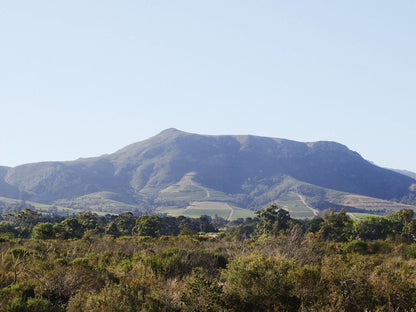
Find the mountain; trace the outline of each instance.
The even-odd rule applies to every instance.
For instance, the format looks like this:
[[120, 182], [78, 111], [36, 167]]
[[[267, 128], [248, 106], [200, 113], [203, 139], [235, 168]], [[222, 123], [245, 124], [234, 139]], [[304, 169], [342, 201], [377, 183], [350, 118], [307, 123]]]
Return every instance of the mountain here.
[[396, 210], [407, 206], [391, 201], [406, 198], [408, 203], [413, 203], [416, 187], [416, 181], [410, 177], [376, 166], [365, 160], [357, 153], [338, 143], [325, 141], [305, 143], [281, 139], [247, 135], [235, 136], [227, 135], [213, 136], [188, 133], [173, 129], [168, 129], [146, 140], [132, 144], [112, 154], [66, 162], [48, 162], [28, 164], [12, 168], [0, 167], [0, 196], [4, 197], [77, 209], [92, 209], [98, 211], [119, 213], [128, 210], [147, 211], [156, 209], [200, 207], [194, 203], [218, 202], [218, 207], [224, 207], [235, 208], [257, 209], [275, 201], [280, 202], [290, 210], [309, 213], [333, 207], [347, 206], [351, 210]]

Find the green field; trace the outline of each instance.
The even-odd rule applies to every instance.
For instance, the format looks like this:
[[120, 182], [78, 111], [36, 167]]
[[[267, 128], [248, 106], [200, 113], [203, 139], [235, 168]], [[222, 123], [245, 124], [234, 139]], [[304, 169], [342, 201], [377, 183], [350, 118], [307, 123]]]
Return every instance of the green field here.
[[205, 193], [197, 191], [198, 192], [187, 192], [167, 193], [160, 193], [158, 197], [157, 196], [157, 200], [161, 202], [168, 201], [188, 201], [201, 200], [205, 198]]
[[[344, 194], [338, 193], [333, 199], [330, 195], [327, 200], [341, 206], [352, 207], [373, 211], [379, 211], [384, 213], [391, 213], [403, 209], [415, 209], [415, 206], [379, 199], [360, 195], [352, 194]], [[337, 192], [332, 192], [333, 193]]]
[[110, 192], [97, 192], [78, 197], [73, 199], [67, 200], [59, 200], [55, 202], [55, 204], [64, 207], [70, 207], [78, 212], [83, 210], [87, 210], [92, 211], [98, 214], [116, 214], [121, 213], [127, 211], [133, 211], [138, 209], [138, 206], [128, 204], [123, 202], [118, 198], [116, 193]]
[[220, 191], [213, 190], [196, 185], [183, 185], [175, 184], [161, 191], [158, 195], [158, 200], [161, 201], [227, 201], [233, 199]]
[[[33, 206], [35, 210], [40, 212], [44, 214], [52, 214], [66, 217], [75, 214], [85, 211], [91, 211], [91, 209], [83, 208], [85, 209], [79, 208], [80, 209], [74, 208], [65, 207], [58, 204], [46, 204], [30, 201], [25, 202], [31, 206]], [[10, 205], [23, 205], [21, 200], [12, 199], [8, 198], [0, 197], [0, 203], [4, 203]], [[104, 215], [109, 213], [107, 212], [103, 211], [92, 211], [96, 213], [99, 215]]]
[[296, 218], [313, 218], [314, 216], [313, 212], [306, 206], [305, 205], [300, 198], [296, 193], [290, 192], [292, 193], [288, 193], [281, 195], [277, 201], [276, 201], [278, 206], [289, 211], [291, 217]]
[[233, 212], [230, 220], [234, 220], [240, 218], [254, 217], [253, 211], [241, 208], [222, 202], [204, 201], [199, 202], [194, 202], [186, 208], [182, 209], [167, 209], [160, 211], [169, 214], [167, 215], [178, 216], [183, 215], [183, 216], [195, 218], [199, 217], [202, 215], [208, 215], [212, 217], [216, 215], [225, 219], [229, 219], [232, 209]]
[[[78, 210], [61, 206], [45, 204], [29, 201], [25, 202], [29, 205], [34, 206], [35, 210], [39, 211], [43, 213], [50, 213], [52, 212], [56, 214], [64, 216], [71, 215], [74, 213], [78, 213], [79, 211]], [[21, 200], [12, 199], [10, 198], [0, 197], [0, 203], [3, 203], [9, 205], [24, 205]]]
[[[43, 213], [56, 213], [57, 215], [64, 216], [70, 216], [68, 215], [78, 214], [84, 211], [90, 211], [92, 210], [80, 209], [76, 209], [59, 206], [44, 204], [32, 202], [27, 202], [30, 204], [34, 206], [36, 210], [37, 210]], [[103, 216], [107, 214], [113, 214], [111, 213], [99, 211], [91, 211], [98, 215], [102, 215]]]
[[350, 216], [354, 219], [360, 219], [358, 220], [364, 219], [370, 217], [381, 217], [383, 216], [373, 214], [365, 213], [348, 213], [346, 214]]

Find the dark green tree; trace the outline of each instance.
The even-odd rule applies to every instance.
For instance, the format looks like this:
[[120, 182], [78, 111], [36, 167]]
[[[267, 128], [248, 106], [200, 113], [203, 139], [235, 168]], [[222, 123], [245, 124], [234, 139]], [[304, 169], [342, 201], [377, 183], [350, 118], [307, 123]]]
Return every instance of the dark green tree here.
[[106, 227], [105, 230], [105, 234], [112, 235], [116, 237], [120, 236], [120, 232], [115, 222], [111, 221]]
[[85, 211], [87, 212], [83, 212], [78, 215], [77, 219], [80, 225], [86, 230], [97, 230], [99, 225], [98, 224], [98, 219], [96, 214], [89, 211]]
[[45, 223], [39, 223], [33, 227], [32, 234], [32, 238], [37, 239], [50, 239], [55, 238], [55, 232], [52, 224], [48, 222], [43, 222]]
[[144, 215], [137, 218], [135, 228], [134, 226], [133, 232], [137, 234], [139, 236], [145, 236], [158, 237], [162, 235], [162, 225], [161, 218], [155, 215]]
[[306, 227], [306, 232], [309, 233], [311, 232], [314, 233], [318, 232], [321, 228], [321, 226], [324, 220], [320, 217], [315, 217], [315, 218], [308, 220], [305, 225]]
[[69, 217], [61, 222], [61, 224], [64, 228], [66, 232], [67, 232], [69, 237], [74, 238], [80, 238], [83, 236], [84, 232], [84, 230], [82, 226], [78, 221], [78, 219], [73, 217]]
[[411, 241], [415, 239], [416, 231], [416, 220], [413, 219], [414, 213], [413, 209], [403, 209], [392, 214], [385, 216], [389, 223], [390, 230], [393, 234], [397, 234], [401, 236], [405, 240]]
[[0, 233], [10, 233], [14, 235], [18, 234], [17, 233], [17, 231], [14, 226], [11, 222], [4, 221], [0, 221]]
[[288, 211], [284, 210], [285, 209], [278, 208], [276, 204], [271, 204], [270, 206], [264, 209], [255, 212], [257, 217], [258, 221], [255, 232], [255, 236], [277, 234], [279, 231], [289, 229], [291, 221], [291, 219]]
[[121, 235], [131, 235], [134, 227], [136, 223], [136, 219], [131, 212], [125, 212], [120, 214], [115, 218], [114, 222], [117, 227], [120, 234]]
[[381, 217], [370, 217], [359, 221], [354, 224], [354, 236], [358, 239], [368, 240], [372, 240], [385, 239], [391, 232], [388, 219]]
[[200, 231], [203, 232], [207, 233], [208, 232], [214, 232], [215, 230], [214, 226], [212, 224], [212, 219], [211, 217], [206, 215], [202, 215], [199, 219], [200, 225]]
[[352, 238], [353, 232], [353, 222], [348, 216], [344, 207], [339, 213], [336, 213], [331, 210], [330, 213], [323, 216], [323, 220], [320, 232], [324, 239], [337, 241], [341, 242], [345, 242]]

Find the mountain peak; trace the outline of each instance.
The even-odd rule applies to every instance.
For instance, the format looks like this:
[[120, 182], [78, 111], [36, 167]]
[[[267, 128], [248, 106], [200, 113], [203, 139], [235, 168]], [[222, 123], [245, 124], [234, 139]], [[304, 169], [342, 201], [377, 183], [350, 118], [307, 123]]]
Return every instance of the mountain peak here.
[[175, 128], [168, 128], [164, 130], [159, 133], [158, 135], [175, 134], [182, 133], [186, 133], [186, 132], [179, 130]]
[[190, 133], [186, 132], [185, 132], [175, 128], [167, 128], [156, 135], [148, 139], [153, 140], [163, 140], [175, 138], [175, 137], [185, 135]]

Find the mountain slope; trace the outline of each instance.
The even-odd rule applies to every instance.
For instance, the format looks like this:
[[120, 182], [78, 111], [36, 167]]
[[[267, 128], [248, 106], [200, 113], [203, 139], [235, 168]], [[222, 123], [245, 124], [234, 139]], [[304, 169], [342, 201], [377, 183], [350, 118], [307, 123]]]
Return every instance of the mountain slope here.
[[[116, 201], [128, 208], [133, 206], [143, 209], [156, 208], [160, 206], [182, 206], [196, 200], [206, 200], [232, 202], [240, 206], [254, 209], [273, 201], [286, 192], [303, 192], [306, 201], [318, 209], [325, 209], [328, 205], [327, 200], [316, 200], [316, 197], [327, 198], [320, 193], [327, 193], [331, 190], [388, 200], [414, 196], [410, 190], [415, 180], [392, 171], [375, 166], [362, 158], [359, 154], [338, 143], [330, 142], [303, 143], [282, 139], [252, 136], [213, 136], [192, 134], [172, 129], [168, 129], [151, 138], [128, 146], [110, 155], [67, 162], [49, 162], [23, 165], [14, 168], [0, 167], [0, 196], [34, 201], [44, 203], [67, 203], [76, 201], [77, 207], [88, 206], [93, 202], [98, 204], [96, 194], [112, 193], [118, 200], [102, 198], [111, 207]], [[208, 193], [213, 195], [207, 198]]]
[[416, 180], [416, 173], [414, 172], [413, 172], [406, 170], [394, 169], [390, 169], [392, 170], [399, 173], [410, 177]]

